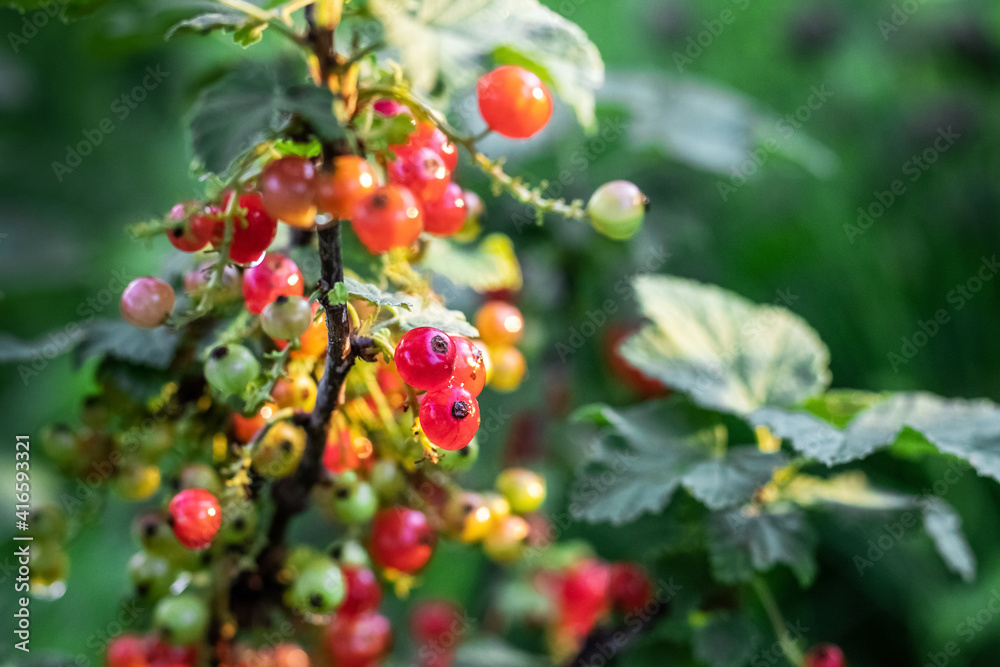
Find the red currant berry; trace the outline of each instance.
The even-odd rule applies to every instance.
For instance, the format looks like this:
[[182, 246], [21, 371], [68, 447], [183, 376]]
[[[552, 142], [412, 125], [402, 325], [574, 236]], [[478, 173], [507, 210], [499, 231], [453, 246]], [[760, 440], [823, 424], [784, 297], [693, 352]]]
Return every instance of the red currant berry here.
[[167, 235], [170, 242], [179, 250], [186, 252], [195, 252], [205, 247], [211, 239], [215, 223], [211, 218], [201, 215], [192, 217], [189, 221], [185, 220], [185, 210], [191, 203], [175, 205], [169, 215], [170, 220], [175, 221], [180, 225], [168, 231]]
[[417, 148], [417, 149], [400, 153], [387, 167], [387, 175], [391, 183], [408, 188], [415, 197], [423, 203], [441, 199], [450, 180], [450, 173], [440, 155], [428, 148]]
[[347, 594], [338, 611], [339, 614], [350, 616], [377, 610], [381, 602], [382, 594], [381, 587], [374, 573], [371, 569], [356, 567], [343, 567], [342, 571], [347, 585]]
[[194, 667], [197, 663], [197, 652], [195, 646], [173, 646], [163, 641], [153, 641], [148, 648], [149, 667]]
[[607, 611], [610, 600], [610, 569], [604, 564], [598, 561], [588, 560], [576, 564], [565, 573], [560, 594], [560, 607], [562, 611], [562, 625], [580, 636], [588, 633], [599, 618]]
[[359, 202], [376, 189], [378, 181], [374, 168], [363, 158], [356, 156], [339, 156], [334, 159], [333, 171], [320, 173], [317, 178], [316, 202], [319, 209], [337, 219], [351, 219]]
[[458, 185], [452, 182], [448, 184], [442, 196], [436, 199], [424, 202], [424, 219], [425, 229], [428, 233], [445, 236], [454, 234], [460, 230], [464, 224], [468, 213], [463, 191]]
[[374, 254], [383, 253], [395, 248], [405, 248], [415, 243], [423, 228], [423, 217], [421, 208], [415, 197], [407, 188], [396, 185], [386, 185], [378, 188], [359, 203], [353, 215], [352, 221], [354, 230], [367, 249]]
[[125, 634], [113, 639], [108, 643], [105, 658], [107, 667], [149, 667], [150, 663], [147, 659], [147, 642], [143, 637]]
[[316, 195], [316, 175], [314, 165], [307, 159], [295, 156], [288, 156], [273, 161], [264, 168], [259, 178], [262, 204], [269, 215], [293, 227], [304, 228], [312, 227], [315, 221], [316, 209], [314, 202]]
[[811, 648], [804, 657], [804, 663], [805, 667], [846, 667], [846, 659], [843, 652], [838, 646], [831, 644], [820, 644]]
[[613, 604], [624, 614], [638, 613], [652, 598], [653, 592], [651, 582], [645, 570], [634, 562], [613, 563], [610, 567], [610, 588]]
[[[247, 193], [240, 196], [238, 202], [239, 206], [246, 211], [245, 216], [235, 216], [234, 223], [233, 237], [229, 252], [230, 259], [237, 264], [252, 265], [259, 261], [276, 236], [277, 230], [277, 221], [264, 210], [260, 195], [253, 193]], [[217, 207], [211, 210], [216, 219], [212, 241], [215, 246], [221, 244], [224, 237], [224, 224], [220, 218], [221, 212]], [[227, 205], [233, 193], [226, 193], [223, 206]]]
[[391, 626], [387, 618], [375, 612], [370, 612], [357, 615], [335, 614], [327, 631], [327, 646], [334, 665], [338, 667], [365, 667], [373, 664], [388, 652], [391, 642]]
[[404, 507], [394, 507], [379, 511], [373, 521], [371, 533], [371, 543], [369, 552], [373, 560], [382, 567], [395, 569], [405, 573], [413, 573], [421, 569], [431, 557], [436, 543], [436, 536], [425, 515], [419, 511]]
[[304, 292], [304, 279], [296, 264], [290, 259], [278, 253], [267, 253], [261, 263], [245, 271], [243, 279], [243, 292], [246, 308], [250, 313], [260, 314], [266, 306], [280, 296], [302, 296]]
[[417, 389], [432, 390], [440, 388], [449, 382], [455, 370], [457, 350], [455, 342], [447, 333], [433, 327], [420, 327], [408, 331], [400, 340], [395, 349], [395, 362], [400, 376], [404, 382]]
[[551, 94], [538, 76], [519, 66], [506, 64], [480, 77], [477, 86], [478, 105], [482, 116], [489, 128], [506, 137], [520, 139], [527, 138], [537, 133], [548, 123], [553, 111], [553, 103]]
[[458, 386], [451, 386], [440, 390], [428, 392], [423, 401], [419, 413], [420, 423], [424, 433], [433, 444], [443, 449], [453, 451], [461, 449], [470, 443], [480, 426], [480, 416], [478, 402], [466, 388]]
[[408, 112], [408, 108], [404, 105], [391, 99], [381, 99], [374, 102], [373, 107], [375, 111], [383, 116], [388, 117], [396, 116], [401, 113]]
[[406, 145], [390, 145], [390, 147], [397, 155], [415, 150], [419, 148], [428, 148], [440, 156], [449, 172], [453, 172], [457, 165], [458, 159], [458, 149], [439, 128], [428, 122], [421, 122], [416, 125], [416, 130], [409, 135]]
[[427, 600], [416, 605], [411, 614], [409, 627], [412, 636], [417, 644], [422, 645], [432, 644], [443, 645], [446, 641], [448, 646], [452, 646], [456, 637], [463, 629], [462, 613], [460, 609], [450, 602], [439, 600]]
[[214, 495], [202, 489], [187, 489], [174, 496], [169, 505], [169, 512], [171, 516], [173, 531], [179, 542], [188, 548], [199, 549], [209, 545], [221, 526], [222, 512], [218, 501]]
[[134, 326], [144, 328], [155, 328], [162, 325], [173, 308], [175, 297], [173, 288], [165, 282], [159, 279], [151, 277], [142, 277], [131, 281], [124, 291], [121, 298], [121, 313], [124, 320]]
[[513, 345], [520, 341], [523, 334], [524, 324], [524, 319], [519, 309], [513, 305], [504, 301], [492, 300], [484, 304], [477, 312], [475, 319], [475, 324], [483, 341], [490, 345]]
[[473, 342], [463, 337], [456, 336], [452, 338], [456, 348], [455, 364], [451, 384], [462, 387], [468, 391], [473, 397], [477, 397], [482, 391], [485, 386], [487, 377], [485, 356], [480, 348]]

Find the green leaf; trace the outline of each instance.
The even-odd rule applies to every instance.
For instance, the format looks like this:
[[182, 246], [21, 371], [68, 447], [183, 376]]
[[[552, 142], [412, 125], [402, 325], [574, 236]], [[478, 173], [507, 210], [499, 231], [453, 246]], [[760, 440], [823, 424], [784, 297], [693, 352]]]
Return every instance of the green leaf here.
[[86, 336], [86, 329], [78, 326], [60, 328], [49, 332], [32, 341], [24, 341], [8, 334], [0, 333], [0, 364], [29, 362], [35, 359], [52, 359], [67, 353], [73, 349]]
[[[165, 35], [165, 39], [169, 40], [179, 33], [189, 33], [203, 35], [208, 34], [217, 30], [227, 32], [236, 32], [242, 29], [250, 28], [263, 29], [267, 25], [246, 16], [245, 14], [232, 12], [227, 13], [213, 12], [199, 15], [182, 21], [172, 26]], [[258, 32], [257, 42], [261, 38]]]
[[822, 392], [830, 382], [828, 350], [813, 330], [800, 318], [784, 308], [757, 305], [731, 292], [689, 280], [666, 276], [639, 276], [634, 284], [642, 313], [653, 322], [626, 341], [619, 349], [630, 364], [669, 386], [689, 394], [694, 402], [711, 409], [743, 415], [765, 406], [788, 406]]
[[[53, 16], [53, 11], [58, 12], [59, 20], [69, 21], [81, 18], [92, 13], [106, 4], [109, 0], [64, 0], [54, 3], [49, 0], [1, 0], [0, 7], [8, 7], [16, 10], [22, 14], [43, 9], [48, 16]], [[18, 48], [14, 48], [15, 54]]]
[[96, 320], [87, 329], [85, 335], [75, 353], [75, 358], [79, 364], [92, 357], [109, 358], [161, 370], [166, 369], [172, 361], [180, 338], [178, 333], [166, 327], [160, 327], [153, 329], [141, 329], [122, 321]]
[[440, 329], [448, 333], [464, 336], [468, 338], [478, 338], [479, 334], [478, 330], [467, 321], [465, 316], [461, 311], [451, 310], [432, 300], [421, 301], [416, 298], [408, 310], [400, 310], [395, 321], [403, 331], [421, 327], [432, 327]]
[[976, 569], [976, 559], [961, 529], [962, 520], [954, 508], [941, 498], [931, 497], [922, 502], [924, 511], [924, 528], [932, 539], [938, 552], [949, 568], [960, 575], [966, 581], [974, 580]]
[[698, 661], [712, 667], [742, 667], [750, 661], [758, 641], [759, 634], [754, 624], [743, 615], [723, 612], [712, 615], [707, 623], [695, 630], [693, 638], [693, 652]]
[[499, 61], [510, 60], [512, 53], [549, 83], [560, 96], [573, 107], [581, 124], [587, 128], [595, 127], [594, 92], [604, 83], [604, 64], [597, 49], [581, 28], [536, 0], [430, 0], [420, 3], [411, 3], [406, 0], [369, 0], [369, 9], [383, 23], [385, 40], [399, 50], [403, 66], [418, 91], [446, 96], [470, 86], [489, 68], [493, 56]]
[[331, 304], [346, 304], [349, 299], [349, 292], [347, 286], [342, 282], [337, 282], [333, 288], [328, 291], [327, 296], [328, 299]]
[[321, 138], [329, 140], [342, 136], [342, 131], [332, 113], [333, 95], [329, 90], [302, 84], [306, 76], [297, 68], [282, 63], [272, 66], [248, 63], [233, 70], [201, 93], [196, 103], [191, 125], [192, 138], [195, 154], [209, 171], [223, 174], [235, 159], [257, 144], [285, 128], [294, 115], [306, 121]]
[[550, 664], [548, 660], [522, 651], [497, 638], [475, 638], [465, 642], [458, 648], [455, 659], [455, 667], [539, 667]]
[[519, 291], [522, 286], [522, 274], [511, 239], [504, 234], [494, 233], [483, 238], [478, 244], [460, 244], [448, 239], [433, 237], [429, 238], [420, 266], [446, 278], [457, 286], [467, 286], [480, 293], [508, 289]]
[[344, 284], [350, 297], [367, 301], [375, 305], [412, 310], [417, 298], [402, 294], [385, 292], [375, 285], [368, 283], [364, 283], [352, 277], [346, 277]]
[[828, 465], [838, 464], [861, 458], [894, 443], [907, 427], [918, 432], [940, 451], [957, 456], [969, 462], [978, 473], [1000, 481], [1000, 406], [987, 400], [946, 399], [925, 392], [897, 394], [860, 414], [842, 430], [807, 413], [770, 408], [757, 411], [749, 418], [754, 424], [768, 426], [775, 435], [789, 440], [795, 449]]
[[755, 571], [765, 572], [779, 563], [791, 568], [802, 585], [808, 585], [816, 574], [816, 565], [814, 557], [815, 535], [803, 512], [796, 507], [765, 507], [749, 506], [712, 514], [708, 527], [708, 540], [710, 559], [715, 578], [724, 583], [737, 583], [750, 580]]
[[585, 454], [584, 465], [575, 485], [569, 511], [576, 517], [593, 522], [607, 521], [619, 525], [633, 520], [646, 512], [658, 512], [669, 504], [677, 487], [682, 486], [711, 509], [720, 509], [747, 502], [757, 488], [769, 481], [775, 468], [785, 464], [783, 455], [761, 453], [754, 447], [739, 447], [724, 451], [724, 433], [712, 428], [704, 428], [700, 419], [679, 409], [675, 398], [618, 410], [605, 406], [597, 406], [575, 414], [577, 419], [607, 425], [601, 436]]

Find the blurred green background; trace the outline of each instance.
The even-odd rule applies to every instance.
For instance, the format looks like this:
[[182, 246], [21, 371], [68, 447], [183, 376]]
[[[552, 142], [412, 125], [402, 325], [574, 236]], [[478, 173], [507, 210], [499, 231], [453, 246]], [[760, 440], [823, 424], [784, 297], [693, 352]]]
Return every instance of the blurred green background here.
[[[571, 471], [576, 443], [561, 421], [569, 408], [591, 401], [627, 402], [635, 398], [606, 371], [600, 334], [589, 338], [564, 361], [557, 350], [612, 297], [622, 306], [608, 320], [630, 323], [636, 315], [616, 287], [637, 271], [667, 272], [718, 284], [760, 302], [785, 303], [811, 323], [830, 347], [835, 386], [868, 389], [923, 389], [948, 396], [1000, 398], [1000, 312], [993, 260], [1000, 247], [1000, 4], [989, 1], [552, 0], [546, 4], [583, 26], [606, 59], [609, 85], [599, 104], [600, 134], [588, 138], [562, 112], [540, 140], [526, 147], [487, 143], [490, 151], [511, 151], [513, 169], [540, 179], [571, 173], [561, 195], [586, 198], [597, 185], [617, 177], [635, 181], [654, 203], [642, 234], [626, 244], [610, 242], [577, 223], [554, 220], [537, 229], [511, 200], [487, 201], [486, 229], [511, 234], [523, 262], [530, 376], [520, 393], [504, 397], [489, 393], [484, 404], [516, 417], [485, 433], [483, 462], [469, 476], [469, 485], [488, 485], [503, 459], [540, 460], [557, 490]], [[116, 276], [155, 272], [170, 250], [166, 241], [131, 243], [122, 228], [202, 193], [188, 169], [191, 158], [184, 120], [200, 84], [240, 58], [271, 58], [280, 50], [272, 38], [244, 52], [225, 37], [162, 39], [165, 28], [191, 10], [151, 11], [148, 3], [113, 3], [86, 20], [68, 25], [52, 19], [32, 32], [32, 14], [0, 13], [0, 257], [0, 327], [28, 340], [94, 316], [117, 317]], [[820, 549], [821, 575], [813, 588], [801, 592], [790, 576], [774, 577], [787, 618], [807, 626], [809, 639], [841, 642], [855, 666], [931, 664], [950, 641], [962, 650], [940, 665], [995, 665], [1000, 652], [1000, 618], [994, 614], [970, 638], [961, 624], [984, 609], [1000, 585], [1000, 492], [968, 472], [946, 497], [960, 512], [982, 571], [973, 585], [948, 574], [924, 537], [908, 537], [861, 577], [852, 562], [885, 528], [841, 519], [824, 521]], [[67, 594], [57, 603], [33, 602], [33, 658], [51, 650], [81, 656], [78, 664], [93, 664], [127, 594], [128, 508], [112, 500], [101, 517], [75, 538]], [[59, 356], [28, 372], [0, 366], [0, 397], [7, 440], [71, 416], [90, 385], [90, 372]], [[483, 610], [483, 580], [496, 574], [479, 556], [458, 548], [431, 568], [425, 592], [444, 591]], [[672, 538], [664, 520], [652, 519], [621, 529], [570, 525], [567, 535], [588, 537], [606, 557], [634, 556]], [[943, 465], [907, 465], [876, 457], [873, 477], [893, 487], [916, 493], [942, 476]], [[627, 659], [630, 664], [694, 664], [665, 623]], [[72, 171], [57, 176], [52, 165], [108, 117], [114, 127]], [[698, 565], [664, 555], [649, 561], [660, 574], [699, 580]], [[166, 74], [132, 110], [115, 102], [141, 84], [150, 66]], [[35, 495], [58, 499], [60, 488], [35, 457]], [[2, 617], [9, 623], [12, 579], [3, 569]], [[458, 178], [486, 195], [485, 183], [464, 164]], [[460, 294], [455, 303], [472, 312], [476, 300]], [[867, 229], [858, 224], [860, 206], [873, 216]], [[12, 487], [10, 459], [5, 459], [3, 487]], [[760, 647], [774, 641], [762, 622]], [[0, 658], [11, 657], [6, 633]], [[557, 492], [549, 509], [561, 510]]]

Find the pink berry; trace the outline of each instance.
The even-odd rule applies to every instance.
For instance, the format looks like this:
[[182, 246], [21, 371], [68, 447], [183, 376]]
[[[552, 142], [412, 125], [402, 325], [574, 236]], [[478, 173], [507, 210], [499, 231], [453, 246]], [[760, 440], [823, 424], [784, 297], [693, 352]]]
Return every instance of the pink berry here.
[[279, 296], [302, 296], [304, 292], [304, 279], [296, 264], [290, 259], [278, 253], [267, 253], [261, 263], [245, 271], [243, 281], [243, 292], [246, 308], [250, 313], [259, 314]]
[[421, 511], [399, 506], [380, 510], [372, 522], [371, 541], [369, 552], [373, 560], [382, 567], [391, 568], [406, 573], [413, 573], [423, 568], [433, 553], [436, 542], [436, 535], [426, 516]]
[[409, 331], [404, 335], [396, 346], [395, 357], [398, 372], [403, 380], [412, 387], [423, 390], [433, 390], [444, 386], [451, 378], [455, 368], [457, 348], [451, 337], [441, 330], [429, 327], [419, 327]]
[[338, 610], [338, 614], [349, 615], [354, 615], [377, 610], [381, 602], [382, 594], [380, 585], [374, 573], [371, 569], [345, 566], [342, 570], [347, 589], [346, 596]]
[[411, 634], [418, 645], [437, 644], [442, 644], [451, 639], [450, 645], [458, 637], [449, 637], [449, 635], [457, 635], [462, 629], [462, 613], [460, 609], [450, 602], [439, 600], [428, 600], [417, 604], [411, 615], [410, 622], [410, 630]]
[[441, 199], [450, 180], [450, 172], [447, 168], [443, 159], [439, 154], [428, 148], [418, 148], [418, 149], [401, 153], [387, 166], [387, 174], [390, 182], [407, 188], [422, 203]]
[[846, 667], [846, 659], [842, 650], [836, 645], [826, 643], [814, 646], [806, 653], [804, 663], [806, 667]]
[[421, 428], [431, 443], [443, 449], [453, 451], [461, 449], [469, 444], [479, 428], [480, 418], [478, 402], [465, 388], [458, 386], [451, 386], [440, 390], [429, 392], [424, 398], [419, 413]]
[[214, 220], [202, 215], [195, 215], [185, 222], [185, 207], [191, 204], [178, 204], [170, 211], [169, 218], [173, 221], [184, 223], [180, 226], [167, 231], [168, 240], [179, 250], [186, 252], [195, 252], [205, 247], [211, 239], [214, 227]]
[[173, 497], [169, 505], [169, 510], [173, 531], [179, 542], [188, 548], [197, 549], [207, 547], [220, 529], [222, 520], [222, 510], [216, 497], [206, 490], [196, 488], [182, 491]]
[[155, 328], [163, 324], [166, 318], [173, 309], [175, 297], [173, 288], [165, 282], [159, 279], [151, 277], [142, 277], [131, 281], [124, 291], [121, 298], [121, 312], [124, 320], [132, 325], [143, 328]]
[[464, 224], [468, 213], [463, 191], [460, 186], [452, 182], [447, 185], [443, 194], [440, 198], [424, 202], [424, 221], [425, 231], [432, 234], [447, 236], [458, 232]]

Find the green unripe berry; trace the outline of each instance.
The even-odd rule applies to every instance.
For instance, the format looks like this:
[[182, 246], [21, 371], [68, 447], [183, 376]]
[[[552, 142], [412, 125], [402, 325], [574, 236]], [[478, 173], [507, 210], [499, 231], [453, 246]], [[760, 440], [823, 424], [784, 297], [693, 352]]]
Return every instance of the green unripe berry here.
[[370, 482], [380, 498], [390, 501], [398, 497], [406, 489], [406, 476], [400, 466], [394, 461], [383, 459], [373, 465], [370, 475]]
[[334, 481], [333, 502], [333, 509], [338, 519], [348, 524], [360, 524], [371, 520], [378, 508], [378, 497], [372, 485], [365, 481], [354, 480], [353, 483], [339, 480]]
[[438, 462], [438, 467], [443, 471], [452, 473], [467, 471], [473, 466], [478, 458], [479, 452], [479, 446], [477, 440], [474, 438], [467, 446], [455, 451], [447, 452], [442, 455]]
[[243, 346], [235, 345], [219, 346], [212, 350], [206, 363], [204, 371], [207, 382], [224, 395], [242, 394], [249, 383], [257, 377], [260, 371], [260, 364], [249, 349]]
[[649, 203], [648, 198], [631, 181], [615, 180], [600, 186], [593, 194], [588, 203], [587, 209], [593, 226], [598, 232], [614, 240], [625, 240], [633, 236], [641, 226]]
[[206, 490], [218, 497], [223, 492], [224, 486], [216, 470], [210, 465], [199, 463], [194, 463], [184, 466], [176, 480], [175, 491], [198, 488]]
[[41, 447], [46, 456], [61, 468], [71, 467], [78, 453], [76, 435], [66, 424], [56, 424], [42, 428], [40, 435], [40, 441]]
[[138, 596], [150, 600], [158, 600], [169, 594], [171, 586], [175, 578], [171, 563], [166, 558], [143, 551], [138, 551], [129, 561], [128, 568], [130, 576]]
[[544, 502], [546, 495], [546, 488], [545, 479], [540, 475], [529, 470], [518, 468], [512, 468], [503, 471], [497, 478], [496, 487], [508, 502], [512, 511], [518, 514], [523, 514], [536, 511]]
[[346, 593], [346, 585], [342, 572], [333, 560], [327, 557], [312, 561], [297, 575], [285, 592], [285, 603], [290, 607], [305, 613], [330, 614], [342, 603]]
[[153, 614], [153, 624], [155, 628], [165, 640], [174, 645], [187, 645], [201, 640], [207, 631], [209, 620], [209, 614], [207, 606], [204, 601], [195, 595], [188, 593], [164, 598], [156, 604]]
[[342, 567], [371, 568], [371, 562], [367, 551], [363, 545], [355, 540], [343, 540], [333, 544], [328, 551], [331, 557]]
[[312, 307], [307, 299], [297, 296], [278, 296], [275, 300], [266, 306], [261, 314], [261, 326], [264, 332], [272, 338], [282, 340], [297, 340], [309, 327], [312, 322], [313, 316]]

